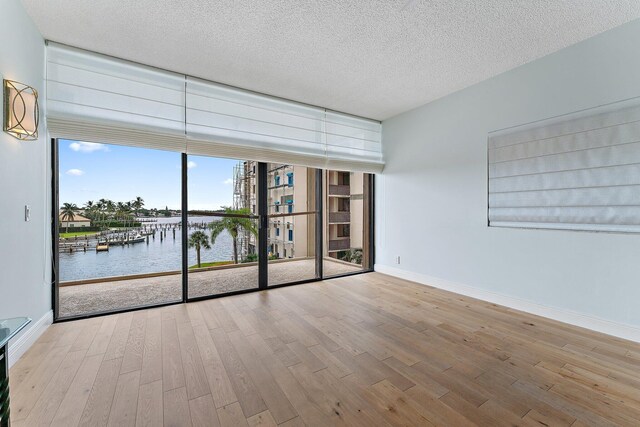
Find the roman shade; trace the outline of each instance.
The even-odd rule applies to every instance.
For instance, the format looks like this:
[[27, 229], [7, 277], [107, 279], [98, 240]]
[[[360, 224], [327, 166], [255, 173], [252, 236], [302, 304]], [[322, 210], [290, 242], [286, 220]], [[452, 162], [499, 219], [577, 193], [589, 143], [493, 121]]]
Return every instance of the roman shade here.
[[242, 159], [353, 171], [380, 172], [383, 167], [380, 122], [352, 116], [161, 70], [49, 42], [47, 49], [47, 123], [52, 137], [144, 147], [184, 152], [189, 154]]
[[379, 172], [382, 168], [380, 123], [329, 111], [319, 108], [300, 104], [188, 77], [186, 89], [186, 118], [187, 152], [193, 154], [256, 160], [268, 162], [296, 164], [313, 167]]
[[489, 225], [498, 226], [622, 232], [640, 232], [640, 105], [636, 100], [617, 103], [533, 124], [491, 133], [488, 140]]
[[51, 137], [185, 152], [186, 147], [185, 126], [184, 76], [48, 42], [46, 51], [47, 57], [46, 83], [47, 101], [46, 107], [47, 127]]
[[381, 123], [365, 120], [346, 115], [327, 111], [325, 121], [327, 156], [327, 168], [331, 169], [352, 171], [359, 170], [370, 172], [381, 172], [383, 165], [381, 139]]

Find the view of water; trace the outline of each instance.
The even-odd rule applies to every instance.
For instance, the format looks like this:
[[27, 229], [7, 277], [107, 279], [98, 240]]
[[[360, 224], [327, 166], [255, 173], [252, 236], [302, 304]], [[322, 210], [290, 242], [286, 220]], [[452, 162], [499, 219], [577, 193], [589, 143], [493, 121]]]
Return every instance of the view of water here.
[[[168, 230], [165, 238], [161, 243], [158, 232], [155, 239], [149, 238], [149, 244], [143, 243], [121, 246], [111, 246], [107, 252], [97, 252], [91, 249], [86, 252], [59, 253], [59, 265], [60, 282], [68, 281], [127, 275], [172, 271], [181, 269], [182, 245], [181, 230], [177, 229], [174, 241], [172, 230]], [[217, 237], [215, 244], [209, 250], [201, 249], [201, 262], [221, 261], [233, 259], [233, 243], [230, 235], [226, 231]], [[157, 224], [180, 224], [181, 218], [158, 218]], [[189, 222], [199, 222], [210, 223], [216, 219], [212, 217], [188, 217]], [[189, 266], [197, 264], [195, 249], [189, 248]], [[190, 229], [188, 234], [192, 233], [198, 229]], [[208, 234], [208, 230], [203, 230]]]

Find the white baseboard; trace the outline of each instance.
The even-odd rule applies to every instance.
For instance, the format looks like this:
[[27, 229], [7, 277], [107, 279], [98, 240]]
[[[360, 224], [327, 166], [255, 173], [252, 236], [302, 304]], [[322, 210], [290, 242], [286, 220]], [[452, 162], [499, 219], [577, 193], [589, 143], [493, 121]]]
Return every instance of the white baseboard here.
[[21, 334], [18, 338], [15, 338], [10, 342], [9, 349], [8, 359], [10, 367], [29, 349], [48, 327], [53, 321], [53, 312], [51, 309], [41, 317], [41, 318], [27, 326], [26, 331]]
[[520, 298], [505, 295], [459, 283], [404, 270], [394, 267], [376, 264], [375, 271], [392, 276], [441, 289], [522, 311], [554, 320], [640, 343], [640, 328], [560, 308], [547, 306]]

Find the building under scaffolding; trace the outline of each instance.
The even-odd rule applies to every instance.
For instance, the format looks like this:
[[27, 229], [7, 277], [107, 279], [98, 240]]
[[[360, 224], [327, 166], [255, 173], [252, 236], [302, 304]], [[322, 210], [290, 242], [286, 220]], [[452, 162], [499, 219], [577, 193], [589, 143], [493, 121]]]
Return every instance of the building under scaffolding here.
[[[247, 210], [252, 214], [256, 215], [256, 193], [255, 189], [256, 183], [256, 162], [240, 161], [234, 166], [233, 177], [233, 210]], [[239, 253], [240, 259], [245, 260], [249, 254], [256, 254], [256, 237], [247, 232], [241, 232], [238, 237]], [[258, 225], [256, 220], [256, 230]]]

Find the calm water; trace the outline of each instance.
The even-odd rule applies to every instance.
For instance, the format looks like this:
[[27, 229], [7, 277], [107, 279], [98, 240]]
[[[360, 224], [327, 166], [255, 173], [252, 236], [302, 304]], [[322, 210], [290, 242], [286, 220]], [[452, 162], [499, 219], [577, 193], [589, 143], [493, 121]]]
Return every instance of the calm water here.
[[[127, 246], [111, 246], [108, 252], [97, 252], [90, 250], [86, 252], [60, 253], [59, 257], [60, 267], [60, 281], [81, 280], [85, 279], [180, 270], [181, 266], [182, 247], [181, 230], [177, 229], [174, 241], [172, 230], [168, 230], [165, 239], [161, 242], [158, 232], [154, 240], [149, 235], [149, 244], [139, 243]], [[231, 236], [226, 231], [217, 237], [215, 244], [209, 250], [201, 249], [201, 262], [205, 262], [229, 260], [233, 259], [233, 246]], [[180, 218], [159, 218], [157, 224], [176, 224], [180, 223]], [[212, 217], [189, 217], [189, 222], [202, 222], [209, 223], [216, 220]], [[195, 265], [197, 261], [195, 249], [189, 248], [189, 265]], [[189, 234], [198, 230], [190, 229]]]

